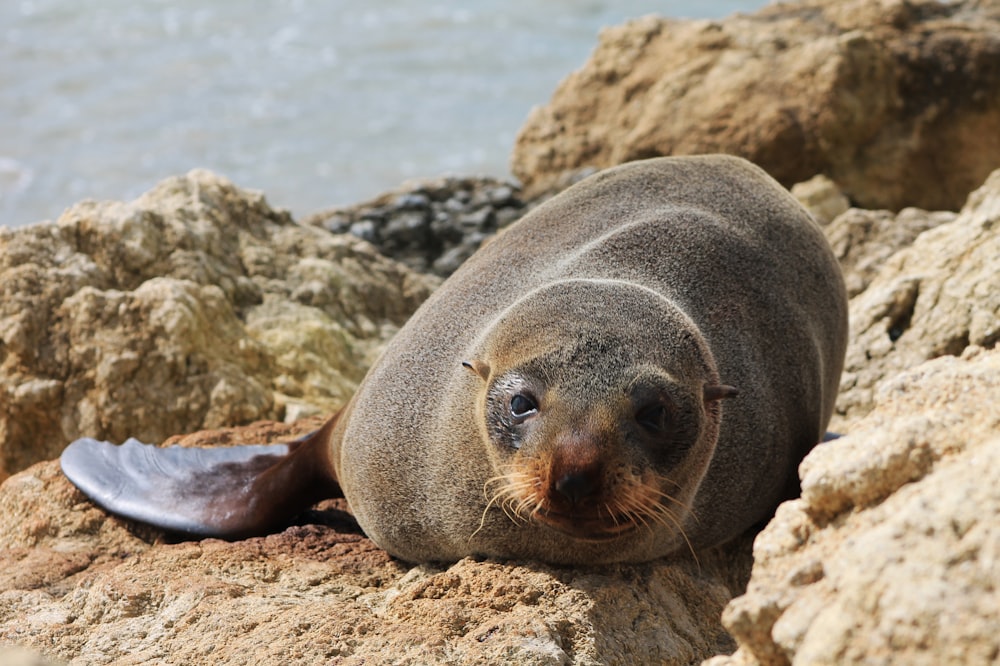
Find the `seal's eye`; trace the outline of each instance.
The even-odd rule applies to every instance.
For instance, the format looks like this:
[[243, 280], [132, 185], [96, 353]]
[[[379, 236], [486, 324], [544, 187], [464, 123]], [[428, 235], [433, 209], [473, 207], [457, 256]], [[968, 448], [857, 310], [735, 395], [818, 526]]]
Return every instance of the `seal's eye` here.
[[645, 429], [653, 433], [663, 433], [668, 429], [669, 423], [669, 412], [665, 405], [659, 403], [655, 403], [643, 407], [639, 409], [635, 416], [637, 423]]
[[510, 411], [513, 417], [518, 420], [523, 420], [536, 413], [538, 408], [536, 402], [530, 395], [522, 394], [515, 394], [510, 401]]

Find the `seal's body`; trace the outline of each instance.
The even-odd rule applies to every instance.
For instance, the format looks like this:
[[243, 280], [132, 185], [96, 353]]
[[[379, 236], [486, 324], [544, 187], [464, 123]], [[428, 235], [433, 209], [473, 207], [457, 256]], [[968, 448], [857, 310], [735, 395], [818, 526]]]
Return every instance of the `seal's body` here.
[[[540, 206], [480, 250], [432, 295], [393, 340], [342, 412], [304, 442], [262, 451], [239, 464], [226, 449], [162, 473], [164, 449], [115, 447], [85, 439], [73, 444], [62, 457], [69, 478], [109, 510], [194, 534], [243, 535], [270, 527], [307, 503], [341, 488], [362, 528], [376, 543], [402, 559], [447, 561], [470, 555], [534, 559], [565, 564], [644, 560], [725, 542], [765, 518], [797, 488], [796, 465], [821, 438], [833, 410], [846, 344], [846, 295], [838, 265], [817, 225], [789, 194], [761, 170], [735, 157], [658, 158], [631, 163], [592, 176]], [[167, 488], [158, 499], [136, 499], [138, 489], [110, 497], [107, 472], [93, 471], [110, 465], [110, 476], [132, 476]], [[184, 497], [188, 489], [207, 481], [209, 487], [196, 497]]]

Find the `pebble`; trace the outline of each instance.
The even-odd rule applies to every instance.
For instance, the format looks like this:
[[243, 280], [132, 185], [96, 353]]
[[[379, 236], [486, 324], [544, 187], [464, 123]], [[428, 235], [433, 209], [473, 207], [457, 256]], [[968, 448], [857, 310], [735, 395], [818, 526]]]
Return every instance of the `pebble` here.
[[306, 224], [320, 226], [334, 233], [350, 233], [375, 245], [381, 253], [422, 272], [431, 272], [444, 277], [450, 274], [479, 247], [482, 242], [498, 230], [512, 223], [526, 213], [529, 207], [520, 197], [520, 188], [516, 184], [493, 178], [463, 178], [446, 177], [408, 182], [399, 188], [357, 205], [323, 211], [302, 220]]

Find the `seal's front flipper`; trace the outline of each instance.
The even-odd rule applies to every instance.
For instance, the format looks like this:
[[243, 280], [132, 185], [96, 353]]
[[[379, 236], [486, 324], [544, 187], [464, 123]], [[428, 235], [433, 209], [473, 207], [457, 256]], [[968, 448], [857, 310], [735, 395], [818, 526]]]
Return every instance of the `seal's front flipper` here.
[[60, 460], [64, 474], [85, 494], [106, 511], [168, 530], [202, 537], [240, 538], [266, 533], [282, 526], [297, 514], [324, 498], [342, 496], [330, 460], [330, 434], [337, 419], [336, 415], [319, 430], [287, 444], [254, 445], [214, 448], [155, 447], [130, 439], [120, 446], [92, 439], [77, 439], [65, 449]]

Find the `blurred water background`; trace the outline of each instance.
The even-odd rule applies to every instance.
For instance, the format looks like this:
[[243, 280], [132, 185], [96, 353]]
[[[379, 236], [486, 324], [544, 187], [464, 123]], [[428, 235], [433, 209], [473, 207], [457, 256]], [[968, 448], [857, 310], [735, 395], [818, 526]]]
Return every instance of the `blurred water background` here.
[[0, 226], [18, 226], [57, 217], [69, 205], [84, 198], [130, 200], [163, 178], [199, 167], [213, 169], [243, 187], [265, 190], [270, 203], [301, 215], [324, 207], [361, 201], [409, 178], [450, 174], [509, 176], [507, 163], [515, 135], [532, 106], [545, 103], [561, 78], [582, 65], [596, 44], [600, 28], [650, 13], [689, 18], [709, 18], [758, 9], [766, 0], [436, 0], [429, 2], [320, 0], [1, 0], [0, 5]]

